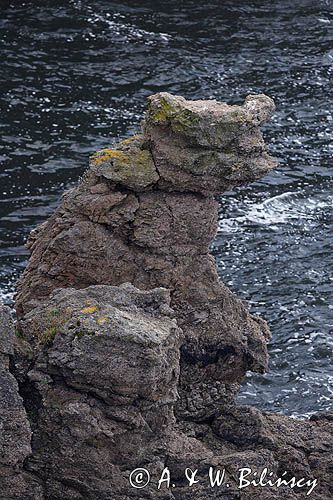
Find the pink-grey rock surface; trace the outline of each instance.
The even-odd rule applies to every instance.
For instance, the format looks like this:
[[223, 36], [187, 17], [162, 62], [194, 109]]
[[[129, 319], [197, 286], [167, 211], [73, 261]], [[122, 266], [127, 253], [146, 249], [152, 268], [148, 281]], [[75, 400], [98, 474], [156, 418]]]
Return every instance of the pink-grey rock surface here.
[[[274, 474], [319, 481], [309, 498], [326, 499], [333, 497], [332, 464], [332, 414], [318, 414], [309, 421], [300, 421], [235, 404], [239, 384], [248, 370], [264, 372], [268, 367], [267, 342], [271, 334], [265, 321], [250, 314], [245, 304], [220, 281], [209, 248], [217, 230], [218, 206], [215, 196], [229, 189], [258, 179], [276, 165], [267, 152], [260, 128], [274, 110], [273, 100], [264, 95], [248, 96], [242, 106], [232, 106], [214, 101], [189, 101], [163, 92], [150, 97], [141, 134], [92, 155], [90, 166], [77, 187], [65, 193], [55, 214], [32, 233], [28, 242], [32, 257], [18, 284], [17, 307], [18, 321], [14, 355], [9, 320], [2, 316], [1, 382], [6, 388], [0, 422], [14, 420], [0, 441], [2, 499], [156, 499], [280, 499], [307, 498], [307, 488], [237, 486], [238, 469], [248, 466], [259, 472], [266, 467]], [[143, 489], [133, 488], [129, 482], [130, 471], [137, 467], [144, 467], [151, 472], [151, 482]], [[229, 483], [212, 489], [205, 480], [210, 467], [226, 469]], [[158, 477], [166, 466], [170, 469], [175, 487], [157, 489]], [[198, 470], [203, 479], [190, 488], [183, 474], [186, 467]]]

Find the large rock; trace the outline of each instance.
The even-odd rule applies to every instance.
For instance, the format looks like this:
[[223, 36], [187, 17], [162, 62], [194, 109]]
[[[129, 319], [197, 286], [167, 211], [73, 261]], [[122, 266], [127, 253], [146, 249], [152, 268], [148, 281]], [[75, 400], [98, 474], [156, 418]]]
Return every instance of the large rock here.
[[145, 134], [123, 141], [114, 148], [100, 151], [91, 157], [90, 167], [78, 187], [65, 194], [60, 207], [52, 217], [32, 234], [28, 244], [32, 253], [28, 266], [18, 285], [17, 310], [20, 316], [47, 300], [52, 290], [61, 287], [83, 288], [97, 284], [118, 285], [128, 281], [142, 290], [162, 286], [171, 290], [171, 303], [186, 339], [181, 350], [181, 373], [179, 414], [194, 420], [204, 420], [215, 414], [219, 406], [232, 398], [247, 370], [266, 371], [268, 359], [266, 347], [269, 331], [264, 321], [249, 314], [244, 303], [235, 297], [219, 280], [209, 248], [217, 230], [218, 206], [213, 195], [260, 177], [276, 163], [268, 156], [259, 126], [268, 119], [274, 108], [273, 102], [267, 95], [249, 96], [243, 106], [232, 106], [214, 101], [187, 101], [181, 97], [162, 93], [151, 97], [143, 129]]
[[170, 317], [173, 313], [170, 304], [169, 292], [164, 289], [156, 289], [152, 291], [140, 291], [128, 283], [117, 287], [100, 285], [81, 290], [63, 289], [52, 295], [47, 304], [36, 308], [28, 314], [21, 323], [21, 334], [33, 343], [38, 353], [37, 370], [44, 371], [49, 375], [66, 379], [66, 385], [99, 397], [109, 404], [131, 405], [140, 401], [166, 403], [175, 402], [179, 373], [179, 354], [180, 332], [175, 320]]
[[[175, 416], [180, 367], [180, 348], [184, 333], [178, 328], [170, 302], [170, 293], [162, 288], [144, 292], [127, 283], [117, 287], [104, 285], [91, 286], [81, 290], [61, 289], [53, 293], [47, 302], [33, 309], [21, 320], [19, 342], [29, 342], [34, 353], [26, 375], [25, 385], [30, 391], [25, 393], [28, 414], [34, 430], [31, 450], [29, 441], [30, 433], [26, 434], [27, 449], [22, 441], [13, 449], [26, 459], [17, 465], [15, 489], [30, 484], [43, 486], [43, 491], [28, 489], [31, 500], [44, 499], [92, 500], [97, 497], [104, 500], [137, 498], [148, 499], [204, 499], [209, 498], [262, 500], [306, 498], [306, 492], [316, 486], [310, 497], [314, 499], [325, 499], [332, 491], [331, 464], [333, 418], [329, 413], [314, 417], [312, 421], [304, 422], [229, 403], [203, 422], [198, 423]], [[269, 478], [288, 477], [304, 478], [303, 488], [291, 489], [285, 485], [262, 488], [251, 484], [244, 490], [239, 489], [240, 470], [250, 468], [258, 476], [268, 468]], [[142, 495], [129, 482], [131, 471], [143, 467], [152, 475]], [[211, 469], [214, 475], [225, 469], [226, 481], [212, 489], [208, 482]], [[165, 467], [170, 471], [172, 483], [158, 490], [157, 486]], [[185, 474], [187, 468], [198, 471], [196, 477], [199, 482], [189, 487]], [[13, 436], [17, 443], [22, 437], [17, 430]]]
[[219, 194], [231, 188], [257, 179], [276, 166], [276, 162], [269, 156], [259, 126], [269, 119], [275, 108], [272, 99], [264, 95], [251, 95], [247, 97], [243, 106], [232, 106], [213, 100], [186, 101], [184, 98], [164, 93], [151, 96], [144, 127], [145, 136], [149, 141], [154, 162], [159, 176], [159, 188], [198, 192], [206, 195]]
[[[268, 155], [259, 127], [275, 109], [272, 100], [265, 95], [249, 96], [241, 107], [210, 101], [189, 101], [163, 92], [150, 98], [142, 134], [91, 156], [90, 167], [77, 187], [66, 193], [54, 215], [30, 235], [31, 258], [18, 286], [17, 307], [19, 326], [14, 357], [7, 319], [2, 318], [4, 332], [0, 351], [5, 392], [1, 425], [6, 425], [0, 474], [3, 479], [3, 499], [59, 500], [200, 499], [248, 500], [301, 499], [326, 500], [333, 497], [331, 456], [333, 449], [333, 414], [320, 414], [305, 422], [235, 404], [235, 395], [247, 370], [264, 372], [268, 362], [266, 343], [270, 334], [265, 321], [249, 314], [246, 306], [218, 278], [215, 263], [208, 251], [217, 229], [218, 205], [214, 196], [228, 189], [259, 178], [276, 164]], [[239, 486], [240, 469], [251, 468], [253, 481], [266, 471], [270, 479], [302, 480], [300, 486]], [[129, 482], [131, 471], [140, 466], [150, 471], [152, 481], [143, 489], [135, 489]], [[207, 480], [211, 470], [225, 469], [226, 481], [212, 488]], [[185, 468], [198, 469], [199, 481], [190, 487], [185, 476]], [[170, 486], [156, 487], [164, 467], [171, 472]]]
[[[168, 457], [175, 454], [174, 446], [177, 442], [177, 453], [207, 456], [207, 449], [203, 444], [177, 430], [173, 407], [177, 397], [181, 332], [173, 318], [169, 293], [163, 289], [140, 291], [128, 283], [117, 287], [101, 285], [89, 287], [83, 290], [63, 289], [54, 294], [46, 304], [36, 308], [27, 315], [21, 325], [21, 335], [33, 345], [36, 352], [35, 361], [27, 374], [31, 389], [39, 394], [34, 425], [33, 452], [26, 462], [26, 468], [43, 482], [45, 498], [88, 499], [102, 499], [125, 498], [130, 489], [129, 472], [144, 463], [149, 464], [149, 468], [160, 467]], [[147, 487], [147, 498], [160, 497]]]

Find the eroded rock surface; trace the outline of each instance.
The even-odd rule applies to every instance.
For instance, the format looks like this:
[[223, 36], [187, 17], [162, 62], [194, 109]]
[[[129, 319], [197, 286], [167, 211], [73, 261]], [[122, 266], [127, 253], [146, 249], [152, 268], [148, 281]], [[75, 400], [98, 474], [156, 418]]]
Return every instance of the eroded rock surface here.
[[31, 429], [16, 380], [9, 369], [10, 358], [13, 354], [14, 326], [8, 307], [0, 306], [0, 498], [6, 500], [37, 500], [42, 499], [41, 488], [36, 480], [23, 470], [24, 461], [31, 453]]
[[[17, 488], [28, 492], [26, 498], [47, 500], [74, 499], [236, 499], [281, 499], [306, 498], [310, 483], [316, 478], [320, 481], [311, 494], [312, 499], [327, 499], [333, 496], [331, 456], [333, 447], [331, 414], [323, 414], [305, 422], [261, 412], [255, 408], [236, 405], [234, 399], [246, 370], [265, 372], [268, 361], [266, 345], [270, 331], [263, 320], [249, 314], [246, 306], [219, 279], [209, 249], [217, 228], [218, 206], [215, 196], [233, 187], [255, 180], [275, 166], [267, 151], [259, 128], [275, 109], [272, 100], [264, 95], [248, 96], [242, 106], [232, 106], [214, 101], [190, 101], [162, 92], [150, 98], [142, 134], [92, 155], [90, 167], [77, 187], [67, 192], [54, 215], [32, 233], [28, 243], [31, 253], [30, 262], [19, 283], [17, 301], [19, 328], [13, 357], [8, 335], [4, 351], [4, 380], [9, 379], [14, 396], [10, 411], [18, 415], [19, 428], [4, 462], [17, 479]], [[259, 474], [265, 467], [276, 477], [286, 474], [310, 482], [302, 488], [250, 486], [239, 490], [238, 477], [241, 467], [250, 467]], [[138, 466], [150, 470], [151, 482], [143, 489], [136, 489], [129, 484], [130, 472]], [[210, 467], [226, 470], [227, 481], [212, 489], [207, 480]], [[174, 486], [156, 488], [164, 467], [169, 468]], [[190, 487], [183, 473], [187, 467], [197, 470], [201, 481]], [[22, 447], [15, 444], [22, 435]]]
[[83, 288], [95, 284], [118, 285], [128, 281], [142, 290], [162, 286], [171, 291], [171, 303], [186, 339], [181, 348], [182, 361], [179, 414], [194, 420], [210, 418], [224, 401], [232, 399], [247, 369], [263, 372], [267, 367], [266, 343], [269, 333], [265, 322], [250, 315], [245, 305], [220, 282], [209, 249], [217, 229], [218, 205], [213, 196], [230, 188], [258, 178], [276, 164], [268, 155], [259, 126], [269, 117], [274, 108], [273, 102], [267, 95], [249, 96], [243, 106], [232, 106], [214, 101], [190, 101], [165, 93], [151, 96], [143, 128], [143, 135], [122, 141], [116, 148], [103, 150], [92, 156], [90, 168], [77, 188], [66, 193], [57, 212], [30, 237], [29, 245], [33, 254], [18, 287], [17, 309], [20, 316], [48, 298], [51, 291], [59, 287]]
[[[211, 498], [234, 499], [282, 499], [305, 498], [309, 488], [294, 492], [286, 487], [261, 489], [252, 486], [240, 491], [238, 481], [240, 468], [250, 467], [259, 474], [265, 467], [277, 478], [285, 471], [312, 484], [314, 479], [320, 477], [320, 483], [310, 498], [325, 498], [331, 487], [332, 416], [325, 414], [315, 417], [312, 422], [300, 422], [286, 417], [262, 413], [256, 408], [226, 404], [210, 421], [196, 422], [177, 418], [175, 413], [180, 367], [180, 348], [185, 336], [177, 324], [174, 312], [170, 306], [170, 294], [166, 289], [140, 290], [128, 284], [118, 286], [98, 285], [79, 290], [69, 288], [55, 291], [46, 303], [34, 308], [21, 322], [18, 343], [28, 342], [33, 353], [24, 378], [19, 356], [12, 370], [20, 381], [28, 419], [21, 399], [17, 394], [17, 385], [13, 375], [9, 374], [14, 384], [15, 405], [9, 416], [21, 417], [23, 432], [16, 429], [13, 443], [5, 459], [18, 470], [14, 475], [6, 476], [15, 482], [7, 488], [4, 498], [59, 499], [127, 499], [131, 498], [154, 499], [200, 499]], [[139, 466], [149, 470], [151, 478], [142, 495], [128, 483], [131, 472]], [[212, 489], [208, 483], [210, 467], [214, 472], [225, 469], [229, 481]], [[157, 487], [162, 472], [167, 466], [176, 487]], [[189, 488], [183, 471], [189, 467], [198, 471], [195, 479], [200, 481]], [[19, 489], [19, 495], [10, 496], [13, 486]], [[33, 432], [30, 449], [30, 434], [29, 418]], [[12, 349], [7, 337], [6, 353]]]
[[[48, 302], [29, 313], [21, 325], [23, 336], [33, 344], [36, 352], [35, 362], [27, 374], [28, 381], [39, 396], [35, 411], [33, 447], [34, 453], [26, 463], [26, 467], [44, 482], [46, 498], [93, 498], [97, 491], [99, 499], [122, 498], [128, 488], [128, 470], [147, 458], [158, 461], [165, 457], [169, 432], [176, 436], [173, 406], [176, 400], [179, 371], [180, 330], [172, 316], [169, 293], [162, 288], [147, 292], [138, 290], [129, 284], [116, 287], [102, 285], [80, 290], [68, 289], [59, 291]], [[178, 439], [191, 442], [180, 431]]]

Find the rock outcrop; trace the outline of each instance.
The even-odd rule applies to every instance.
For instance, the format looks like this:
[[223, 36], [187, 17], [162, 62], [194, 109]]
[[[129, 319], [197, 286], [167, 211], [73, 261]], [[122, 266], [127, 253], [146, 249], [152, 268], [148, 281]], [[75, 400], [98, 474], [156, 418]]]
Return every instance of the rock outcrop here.
[[259, 127], [275, 108], [272, 100], [264, 95], [247, 97], [244, 106], [231, 106], [213, 101], [190, 101], [164, 93], [151, 96], [142, 135], [123, 141], [113, 149], [102, 150], [92, 157], [90, 167], [78, 187], [65, 194], [62, 204], [53, 216], [31, 236], [29, 243], [32, 253], [29, 264], [18, 286], [17, 311], [21, 316], [48, 298], [51, 291], [60, 287], [82, 288], [96, 284], [118, 285], [127, 281], [143, 290], [162, 286], [170, 290], [172, 306], [185, 337], [181, 350], [182, 364], [178, 414], [193, 420], [204, 420], [213, 416], [218, 406], [233, 398], [246, 371], [250, 369], [262, 372], [267, 368], [266, 342], [270, 331], [263, 320], [250, 316], [245, 305], [220, 282], [209, 249], [217, 229], [218, 205], [213, 196], [230, 188], [258, 178], [276, 164], [268, 155]]
[[[31, 258], [18, 286], [17, 304], [18, 324], [14, 356], [6, 326], [3, 334], [4, 368], [0, 374], [6, 385], [9, 381], [13, 397], [3, 397], [18, 424], [14, 437], [4, 442], [3, 463], [11, 479], [4, 482], [3, 499], [139, 499], [279, 499], [306, 498], [309, 490], [313, 499], [329, 499], [333, 493], [331, 461], [333, 416], [323, 413], [305, 422], [237, 405], [234, 399], [246, 370], [262, 372], [267, 369], [269, 329], [263, 319], [250, 315], [245, 305], [219, 279], [209, 249], [217, 228], [218, 206], [215, 196], [231, 188], [257, 179], [276, 165], [268, 154], [259, 128], [275, 109], [271, 99], [263, 95], [247, 97], [243, 106], [231, 106], [213, 101], [189, 101], [163, 92], [150, 98], [142, 134], [92, 155], [90, 167], [77, 187], [66, 193], [54, 215], [30, 235]], [[239, 487], [239, 469], [247, 467], [260, 474], [266, 467], [271, 477], [304, 479], [292, 489], [285, 485]], [[150, 471], [151, 481], [142, 489], [130, 485], [131, 470], [142, 467]], [[207, 481], [211, 471], [225, 469], [228, 481], [212, 488]], [[185, 468], [197, 469], [199, 481], [190, 487], [184, 474]], [[171, 483], [156, 487], [165, 468], [171, 473]]]

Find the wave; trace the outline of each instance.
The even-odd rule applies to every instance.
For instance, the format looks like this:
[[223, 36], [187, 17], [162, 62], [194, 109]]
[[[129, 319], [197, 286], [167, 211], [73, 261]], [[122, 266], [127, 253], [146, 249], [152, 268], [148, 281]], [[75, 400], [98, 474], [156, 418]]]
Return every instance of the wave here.
[[307, 197], [305, 192], [293, 192], [289, 191], [267, 199], [259, 203], [245, 202], [245, 206], [240, 209], [244, 215], [224, 219], [222, 218], [219, 223], [219, 232], [230, 233], [240, 231], [245, 226], [252, 224], [264, 226], [273, 226], [279, 224], [286, 224], [293, 220], [298, 220], [317, 221], [321, 218], [322, 214], [333, 207], [333, 195], [321, 192], [316, 195]]

